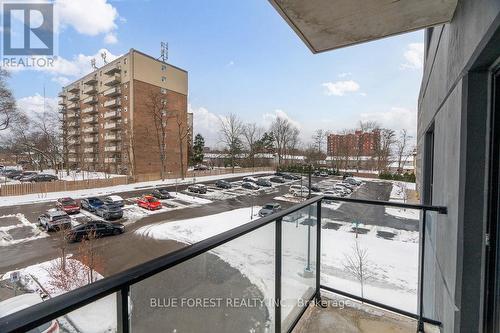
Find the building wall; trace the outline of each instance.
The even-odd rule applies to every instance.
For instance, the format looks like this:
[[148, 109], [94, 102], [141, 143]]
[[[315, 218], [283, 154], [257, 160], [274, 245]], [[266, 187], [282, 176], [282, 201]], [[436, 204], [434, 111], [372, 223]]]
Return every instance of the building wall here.
[[[484, 83], [483, 93], [487, 92], [487, 76], [475, 83], [476, 74], [472, 72], [476, 60], [487, 44], [492, 32], [498, 28], [500, 8], [500, 1], [490, 0], [460, 0], [451, 23], [428, 30], [426, 34], [426, 53], [423, 78], [419, 100], [418, 125], [417, 179], [419, 191], [425, 192], [424, 173], [427, 163], [424, 158], [426, 132], [434, 125], [434, 146], [432, 204], [446, 206], [448, 210], [448, 215], [427, 214], [424, 291], [424, 315], [442, 321], [442, 332], [477, 332], [481, 326], [483, 254], [484, 223], [485, 219], [484, 203], [485, 193], [484, 175], [486, 171], [487, 108], [473, 101], [473, 90]], [[484, 95], [480, 101], [487, 102]]]
[[[157, 134], [154, 121], [149, 109], [147, 101], [151, 93], [160, 93], [160, 88], [150, 84], [136, 80], [134, 80], [134, 94], [135, 98], [134, 107], [134, 123], [133, 127], [134, 133], [134, 151], [135, 163], [134, 165], [136, 174], [154, 173], [159, 173], [161, 169], [160, 152], [157, 141]], [[183, 125], [187, 131], [187, 96], [177, 92], [167, 90], [165, 96], [167, 100], [168, 109], [171, 117], [167, 122], [167, 140], [166, 171], [175, 174], [180, 174], [181, 168], [179, 139], [177, 122], [175, 118], [178, 114]], [[183, 141], [183, 153], [184, 169], [187, 170], [188, 153], [187, 146], [187, 137]]]

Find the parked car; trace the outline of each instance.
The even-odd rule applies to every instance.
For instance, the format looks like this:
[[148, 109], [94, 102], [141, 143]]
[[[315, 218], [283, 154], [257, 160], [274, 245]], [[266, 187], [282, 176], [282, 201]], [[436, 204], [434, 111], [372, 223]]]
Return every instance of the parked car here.
[[61, 210], [52, 208], [48, 210], [43, 214], [38, 217], [38, 224], [44, 228], [46, 232], [50, 231], [71, 228], [71, 220], [68, 214]]
[[120, 207], [124, 207], [124, 201], [122, 197], [117, 195], [111, 195], [104, 198], [103, 201], [106, 204], [117, 205]]
[[345, 182], [352, 185], [360, 186], [362, 183], [361, 181], [351, 177], [348, 177], [344, 179], [344, 183]]
[[[343, 197], [347, 196], [342, 192], [343, 193], [336, 191], [325, 191], [324, 194], [326, 196]], [[327, 203], [330, 203], [334, 201], [329, 199], [325, 199], [323, 200]]]
[[61, 210], [67, 213], [67, 214], [78, 213], [80, 212], [80, 207], [77, 202], [73, 199], [69, 197], [64, 197], [66, 198], [61, 198], [56, 201], [56, 207]]
[[259, 178], [256, 183], [256, 185], [264, 187], [271, 187], [272, 185], [271, 181], [267, 179], [263, 178]]
[[277, 183], [281, 183], [279, 184], [285, 183], [285, 181], [282, 177], [278, 176], [273, 176], [275, 177], [271, 177], [269, 180], [272, 182]]
[[298, 180], [302, 179], [302, 176], [294, 174], [290, 174], [290, 176], [291, 176], [293, 180]]
[[217, 180], [215, 183], [216, 187], [225, 189], [229, 189], [233, 186], [228, 181], [224, 180]]
[[309, 190], [308, 187], [299, 185], [291, 185], [289, 189], [289, 192], [295, 196], [298, 196], [303, 197], [308, 195], [309, 194]]
[[311, 187], [311, 191], [314, 192], [319, 193], [317, 192], [322, 192], [322, 190], [316, 185], [312, 185]]
[[342, 183], [337, 183], [336, 185], [343, 187], [349, 191], [351, 194], [353, 190], [353, 189], [351, 185], [341, 182]]
[[274, 175], [279, 177], [283, 177], [284, 173], [282, 172], [275, 172], [275, 174]]
[[334, 185], [336, 186], [333, 186], [333, 190], [338, 192], [343, 193], [346, 195], [349, 195], [351, 192], [347, 189], [344, 187], [338, 185]]
[[351, 173], [344, 173], [343, 175], [343, 179], [350, 178], [354, 177], [353, 176], [353, 174]]
[[20, 181], [23, 182], [31, 182], [35, 181], [33, 179], [39, 174], [33, 174], [29, 175], [23, 176], [17, 179]]
[[100, 199], [96, 197], [88, 197], [90, 198], [85, 198], [80, 200], [80, 204], [81, 208], [91, 212], [93, 212], [99, 207], [105, 204], [104, 203], [101, 199]]
[[[44, 302], [38, 293], [34, 292], [35, 293], [27, 293], [12, 297], [7, 299], [0, 302], [0, 318], [30, 307], [38, 304]], [[54, 319], [34, 328], [27, 332], [34, 333], [59, 333], [59, 326], [58, 321]]]
[[209, 170], [209, 167], [205, 165], [201, 164], [198, 164], [193, 167], [193, 170], [198, 171], [204, 171]]
[[281, 175], [283, 176], [282, 177], [286, 180], [295, 180], [295, 177], [294, 176], [290, 174], [285, 173]]
[[153, 190], [151, 194], [156, 198], [159, 199], [171, 199], [172, 197], [172, 196], [168, 190], [167, 188], [157, 188]]
[[259, 186], [252, 182], [243, 182], [242, 187], [243, 188], [253, 190], [259, 190], [260, 187]]
[[68, 231], [66, 238], [69, 241], [73, 242], [77, 242], [90, 237], [100, 237], [112, 235], [118, 235], [124, 233], [125, 229], [124, 225], [119, 223], [113, 223], [102, 221], [91, 221], [75, 227]]
[[58, 180], [58, 177], [54, 175], [46, 174], [38, 174], [31, 177], [30, 176], [30, 181], [39, 182], [49, 182]]
[[28, 177], [32, 176], [37, 175], [37, 172], [31, 171], [28, 171], [24, 172], [20, 173], [22, 174], [16, 175], [10, 178], [17, 180], [20, 180], [21, 178]]
[[123, 215], [123, 211], [121, 207], [117, 204], [113, 204], [105, 203], [106, 204], [100, 206], [95, 210], [95, 214], [101, 217], [106, 220], [120, 219]]
[[205, 185], [201, 184], [196, 184], [189, 186], [188, 189], [189, 192], [201, 194], [205, 194], [207, 193], [207, 189]]
[[23, 172], [22, 170], [16, 169], [8, 169], [4, 171], [3, 174], [5, 176], [8, 178], [12, 179], [17, 176], [21, 175]]
[[322, 177], [328, 177], [329, 176], [327, 172], [323, 171], [321, 172], [320, 172], [319, 176]]
[[269, 203], [265, 205], [259, 211], [259, 216], [262, 217], [270, 215], [280, 210], [281, 210], [281, 205], [277, 203]]
[[243, 182], [248, 182], [255, 183], [259, 180], [257, 178], [253, 177], [243, 177]]
[[162, 208], [162, 204], [161, 203], [158, 199], [151, 195], [144, 195], [140, 198], [139, 198], [137, 202], [139, 207], [141, 207], [150, 210], [157, 210]]
[[319, 170], [315, 170], [313, 173], [313, 176], [317, 176], [316, 177], [320, 176], [321, 172]]

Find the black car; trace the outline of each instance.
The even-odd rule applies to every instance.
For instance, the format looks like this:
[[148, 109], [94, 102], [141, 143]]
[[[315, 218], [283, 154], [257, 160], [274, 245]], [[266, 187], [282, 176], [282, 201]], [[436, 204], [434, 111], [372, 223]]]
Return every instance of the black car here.
[[38, 182], [49, 182], [58, 180], [58, 177], [54, 175], [46, 174], [38, 174], [28, 178], [31, 180], [29, 181]]
[[204, 171], [209, 170], [208, 166], [202, 164], [198, 164], [193, 167], [193, 170], [198, 171]]
[[271, 187], [272, 185], [271, 181], [267, 179], [261, 178], [259, 178], [256, 183], [258, 186], [267, 187]]
[[343, 175], [343, 179], [349, 178], [354, 176], [353, 175], [352, 173], [344, 173]]
[[118, 219], [122, 218], [123, 214], [123, 210], [122, 209], [119, 205], [113, 204], [105, 204], [100, 206], [95, 209], [95, 214], [101, 217], [106, 220], [111, 220]]
[[91, 221], [73, 228], [67, 232], [66, 238], [68, 241], [77, 242], [91, 237], [95, 237], [97, 238], [112, 235], [118, 235], [124, 232], [125, 228], [123, 224], [117, 223], [112, 223], [101, 221]]
[[14, 169], [10, 169], [5, 171], [4, 170], [3, 174], [5, 177], [13, 179], [13, 178], [18, 176], [22, 174], [24, 172], [21, 170]]
[[284, 173], [282, 172], [275, 172], [275, 174], [274, 175], [279, 177], [283, 177]]
[[29, 171], [25, 172], [20, 173], [22, 174], [16, 175], [10, 178], [17, 180], [21, 180], [21, 178], [29, 177], [33, 176], [37, 174], [37, 172], [32, 171]]
[[216, 187], [224, 189], [230, 189], [232, 186], [228, 181], [224, 180], [217, 180], [215, 183]]
[[321, 192], [321, 189], [316, 185], [312, 185], [310, 188], [312, 192]]
[[160, 199], [171, 199], [172, 197], [172, 196], [168, 190], [167, 188], [156, 188], [158, 189], [154, 189], [151, 193], [155, 198]]
[[273, 176], [275, 177], [271, 177], [269, 180], [272, 182], [277, 183], [281, 183], [279, 184], [285, 183], [285, 181], [282, 177], [278, 176]]
[[87, 210], [91, 212], [93, 212], [98, 208], [103, 205], [104, 205], [104, 202], [100, 199], [96, 197], [88, 197], [90, 198], [85, 198], [80, 200], [80, 204], [81, 208]]
[[291, 175], [292, 174], [288, 174], [284, 173], [286, 174], [282, 174], [282, 177], [287, 180], [295, 180], [295, 176]]

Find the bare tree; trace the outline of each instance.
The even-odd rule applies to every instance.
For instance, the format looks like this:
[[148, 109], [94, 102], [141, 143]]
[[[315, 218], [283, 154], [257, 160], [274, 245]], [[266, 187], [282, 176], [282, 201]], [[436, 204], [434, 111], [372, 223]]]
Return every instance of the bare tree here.
[[379, 127], [378, 123], [374, 121], [359, 121], [359, 129], [360, 133], [357, 137], [357, 143], [355, 147], [356, 167], [358, 173], [361, 166], [361, 159], [366, 152], [364, 148], [366, 143], [369, 136], [368, 132], [372, 131]]
[[11, 126], [18, 118], [19, 114], [16, 108], [15, 100], [11, 91], [7, 85], [6, 80], [9, 76], [9, 72], [5, 70], [0, 68], [0, 131], [5, 130]]
[[323, 151], [323, 146], [328, 135], [328, 132], [322, 129], [319, 129], [315, 131], [312, 137], [314, 145], [319, 153], [322, 153]]
[[356, 279], [360, 283], [361, 297], [364, 298], [364, 286], [366, 282], [374, 278], [375, 275], [372, 269], [372, 265], [368, 258], [368, 254], [367, 250], [360, 247], [357, 240], [352, 249], [352, 253], [348, 254], [345, 254], [344, 263], [343, 262], [344, 269], [347, 273], [347, 274]]
[[276, 154], [278, 155], [278, 166], [282, 165], [283, 159], [286, 155], [291, 153], [298, 148], [299, 142], [299, 136], [300, 132], [299, 129], [292, 125], [289, 120], [281, 117], [276, 117], [276, 118], [271, 125], [270, 132], [272, 134], [274, 141]]
[[102, 255], [97, 245], [97, 236], [95, 230], [88, 233], [86, 238], [82, 239], [81, 243], [79, 244], [78, 251], [78, 258], [83, 265], [85, 266], [86, 270], [87, 283], [91, 283], [97, 280], [96, 272], [103, 271], [104, 267], [104, 260]]
[[391, 153], [393, 146], [395, 142], [395, 131], [391, 129], [380, 129], [379, 132], [379, 137], [376, 144], [375, 150], [375, 154], [377, 162], [377, 169], [379, 172], [386, 171], [390, 161]]
[[404, 168], [404, 164], [405, 164], [411, 152], [409, 148], [409, 141], [412, 137], [408, 135], [406, 128], [400, 131], [400, 133], [399, 137], [396, 141], [396, 155], [398, 163], [398, 167], [397, 171], [398, 173], [402, 173]]
[[241, 137], [243, 133], [243, 124], [239, 118], [234, 114], [230, 114], [226, 117], [220, 117], [220, 129], [221, 141], [226, 147], [229, 159], [230, 165], [234, 173], [235, 161], [236, 157], [241, 153], [242, 149], [242, 144]]
[[250, 161], [252, 167], [255, 167], [255, 155], [258, 149], [258, 144], [263, 132], [263, 129], [255, 123], [249, 123], [244, 126], [242, 131], [243, 137], [245, 140], [246, 148], [248, 151], [248, 157]]
[[181, 179], [185, 180], [184, 179], [185, 177], [184, 168], [185, 168], [184, 163], [184, 145], [189, 134], [189, 133], [186, 122], [181, 119], [179, 112], [178, 113], [177, 111], [175, 120], [176, 118], [177, 135], [179, 147], [179, 153], [180, 163], [179, 163], [181, 171]]
[[153, 122], [154, 128], [154, 134], [159, 152], [160, 166], [160, 176], [163, 181], [167, 175], [166, 165], [167, 163], [166, 159], [167, 153], [167, 137], [168, 131], [167, 127], [169, 118], [170, 118], [167, 101], [167, 97], [158, 90], [150, 90], [148, 96], [145, 101], [145, 105]]

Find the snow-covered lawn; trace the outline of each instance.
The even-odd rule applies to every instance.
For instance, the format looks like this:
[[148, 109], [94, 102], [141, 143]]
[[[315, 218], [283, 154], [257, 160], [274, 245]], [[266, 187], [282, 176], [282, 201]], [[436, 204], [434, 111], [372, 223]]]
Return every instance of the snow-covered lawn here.
[[[116, 296], [111, 294], [82, 308], [75, 310], [63, 317], [57, 319], [64, 332], [100, 333], [116, 331]], [[59, 284], [54, 279], [54, 275], [49, 273], [57, 266], [58, 258], [23, 268], [19, 270], [20, 282], [26, 290], [37, 293], [43, 296], [48, 295], [51, 297], [55, 297], [68, 291], [57, 287]], [[78, 274], [82, 274], [83, 278], [74, 279], [80, 281], [85, 281], [85, 275], [89, 268], [79, 261], [69, 257], [65, 260], [67, 265], [75, 268]], [[87, 283], [76, 283], [70, 286], [70, 289], [75, 289], [82, 286]], [[3, 281], [10, 278], [11, 272], [7, 272], [2, 277]], [[94, 271], [94, 280], [102, 279], [101, 275]]]
[[37, 194], [33, 194], [18, 196], [8, 196], [0, 197], [0, 207], [14, 205], [41, 202], [54, 201], [59, 198], [69, 196], [76, 199], [92, 196], [104, 196], [122, 192], [124, 192], [150, 188], [151, 189], [160, 186], [180, 184], [191, 184], [195, 181], [197, 182], [214, 181], [218, 179], [222, 179], [235, 177], [252, 176], [250, 175], [272, 173], [271, 171], [268, 172], [242, 173], [219, 175], [205, 176], [193, 178], [186, 178], [182, 181], [178, 179], [172, 179], [136, 183], [100, 188], [72, 191], [54, 192], [44, 193], [44, 195]]
[[[346, 256], [352, 253], [354, 245], [358, 242], [359, 246], [367, 251], [369, 260], [367, 266], [373, 274], [373, 279], [365, 282], [364, 293], [365, 297], [410, 311], [416, 311], [416, 296], [418, 265], [418, 233], [373, 226], [362, 226], [370, 230], [367, 234], [355, 236], [351, 231], [352, 224], [339, 221], [324, 219], [324, 223], [333, 222], [343, 225], [339, 230], [322, 229], [322, 273], [321, 278], [324, 284], [356, 294], [360, 294], [360, 283], [348, 274], [344, 267]], [[270, 224], [211, 251], [237, 269], [253, 283], [260, 288], [267, 300], [274, 298], [274, 224]], [[308, 227], [305, 223], [308, 216], [306, 209], [283, 219], [283, 297], [285, 305], [283, 318], [294, 310], [297, 298], [309, 298], [314, 288], [314, 274], [310, 275], [305, 271], [307, 264], [307, 243]], [[141, 227], [135, 232], [143, 236], [161, 240], [169, 239], [191, 244], [231, 229], [250, 221], [251, 208], [244, 208], [213, 215]], [[310, 265], [313, 271], [315, 266], [315, 226], [311, 230], [311, 258]], [[377, 237], [377, 230], [389, 231], [395, 233], [394, 240], [388, 240]], [[255, 214], [259, 208], [253, 208]]]
[[[407, 202], [407, 190], [415, 190], [415, 183], [404, 182], [398, 181], [392, 181], [392, 187], [390, 197], [390, 201], [399, 202]], [[390, 215], [403, 219], [409, 219], [418, 220], [420, 216], [420, 211], [413, 209], [398, 208], [392, 207], [386, 207], [385, 212]]]

